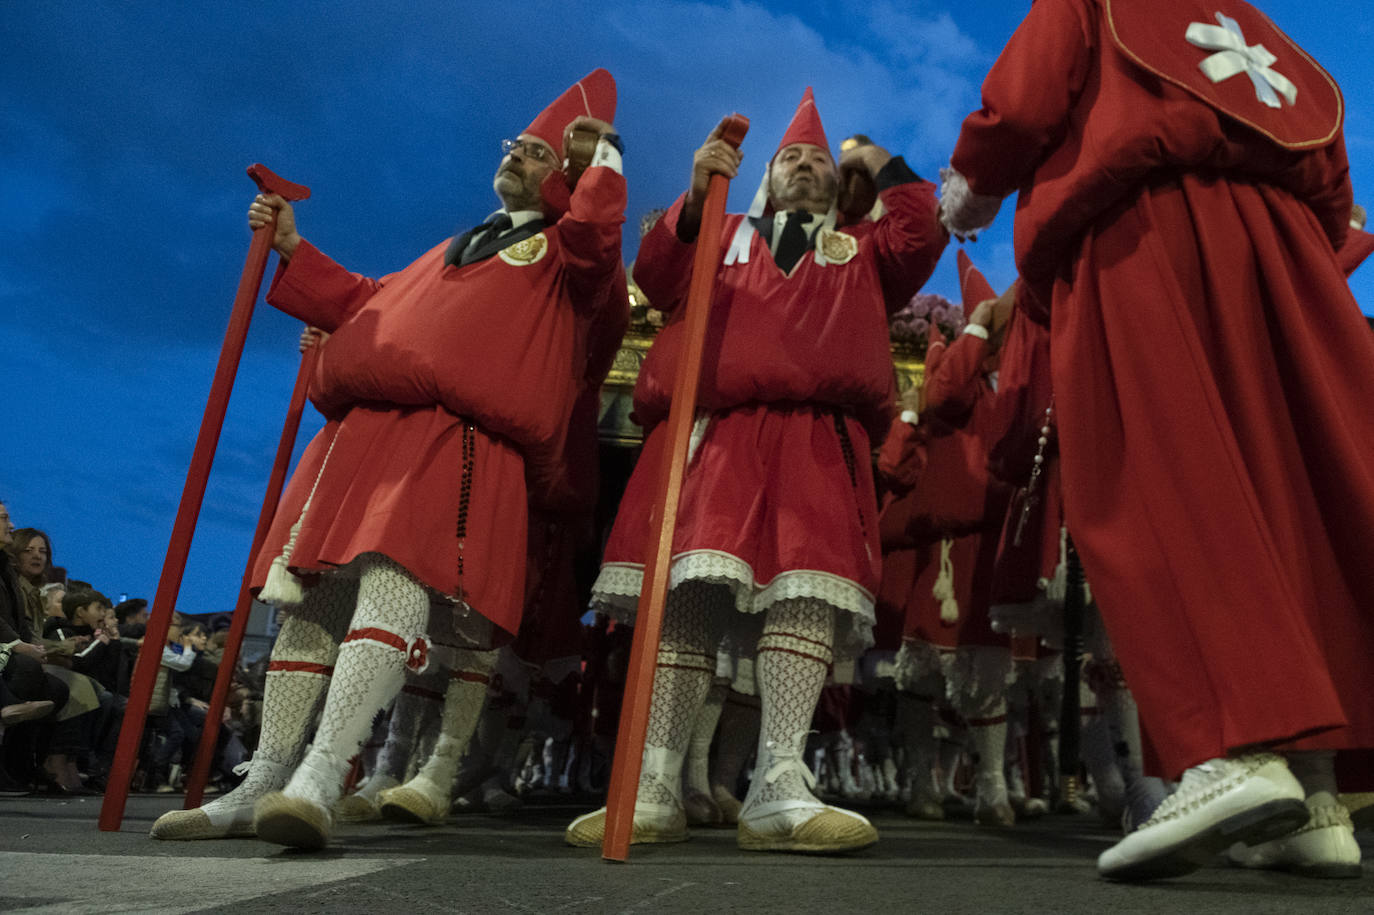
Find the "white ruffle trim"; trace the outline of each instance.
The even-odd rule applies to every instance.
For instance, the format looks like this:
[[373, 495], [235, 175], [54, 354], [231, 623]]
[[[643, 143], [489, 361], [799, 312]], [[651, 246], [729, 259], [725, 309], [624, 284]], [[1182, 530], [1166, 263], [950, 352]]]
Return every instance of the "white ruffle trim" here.
[[942, 655], [948, 653], [927, 642], [915, 640], [904, 640], [894, 662], [894, 680], [899, 691], [931, 696], [942, 687], [943, 673]]
[[[848, 614], [836, 620], [835, 652], [837, 656], [854, 657], [873, 644], [872, 629], [875, 621], [873, 595], [852, 581], [831, 573], [815, 570], [792, 570], [781, 573], [765, 584], [757, 583], [749, 563], [728, 553], [712, 550], [697, 550], [679, 554], [673, 558], [669, 579], [670, 591], [689, 580], [727, 585], [731, 589], [737, 611], [746, 614], [760, 614], [777, 602], [802, 598], [819, 600]], [[642, 587], [643, 565], [628, 563], [604, 564], [592, 589], [592, 606], [628, 623], [633, 621]]]
[[976, 239], [977, 234], [990, 227], [998, 212], [1003, 200], [999, 197], [976, 194], [970, 189], [967, 178], [951, 166], [940, 169], [942, 182], [941, 187], [940, 218], [942, 223], [952, 234], [961, 239]]
[[998, 707], [1005, 705], [1008, 687], [1015, 679], [1010, 647], [990, 646], [960, 646], [953, 651], [944, 653], [941, 658], [946, 685], [946, 695], [955, 711], [967, 718], [980, 718], [993, 714]]

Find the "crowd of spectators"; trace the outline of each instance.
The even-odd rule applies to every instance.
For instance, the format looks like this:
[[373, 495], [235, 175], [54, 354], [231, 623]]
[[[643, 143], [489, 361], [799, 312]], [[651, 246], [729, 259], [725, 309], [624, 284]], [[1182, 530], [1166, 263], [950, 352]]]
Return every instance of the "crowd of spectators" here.
[[[46, 532], [29, 526], [15, 530], [6, 505], [0, 507], [0, 796], [17, 796], [36, 792], [64, 796], [101, 794], [117, 747], [135, 664], [144, 646], [150, 605], [140, 597], [115, 603], [89, 583], [71, 578], [53, 562], [53, 544]], [[203, 730], [227, 632], [210, 633], [204, 623], [174, 613], [165, 643], [159, 646], [160, 665], [142, 741], [133, 789], [152, 791], [178, 791], [191, 766]], [[210, 788], [230, 787], [238, 778], [233, 771], [251, 752], [256, 742], [264, 676], [237, 667], [218, 736]]]

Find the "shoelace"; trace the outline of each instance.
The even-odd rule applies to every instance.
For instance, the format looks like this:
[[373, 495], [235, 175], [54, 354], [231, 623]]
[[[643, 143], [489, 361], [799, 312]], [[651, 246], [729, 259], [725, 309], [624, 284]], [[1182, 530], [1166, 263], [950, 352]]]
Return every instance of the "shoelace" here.
[[[783, 748], [775, 741], [769, 740], [764, 744], [772, 763], [765, 772], [765, 782], [770, 786], [790, 770], [796, 769], [808, 789], [815, 789], [816, 777], [804, 763], [801, 751], [795, 747]], [[805, 733], [801, 742], [804, 744]]]

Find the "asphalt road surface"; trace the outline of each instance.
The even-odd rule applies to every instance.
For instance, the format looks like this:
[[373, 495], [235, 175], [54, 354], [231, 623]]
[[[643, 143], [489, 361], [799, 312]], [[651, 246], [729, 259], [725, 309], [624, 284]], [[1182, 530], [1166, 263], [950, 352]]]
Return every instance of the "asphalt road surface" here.
[[181, 805], [179, 795], [131, 796], [122, 831], [104, 834], [95, 826], [101, 799], [24, 798], [0, 800], [0, 910], [30, 913], [357, 912], [570, 913], [744, 912], [851, 913], [1077, 913], [1374, 913], [1374, 836], [1362, 834], [1366, 862], [1362, 879], [1325, 881], [1233, 869], [1222, 862], [1184, 878], [1140, 886], [1115, 885], [1097, 878], [1093, 861], [1114, 839], [1092, 816], [1054, 816], [1006, 830], [980, 828], [967, 821], [919, 824], [892, 810], [867, 810], [883, 837], [876, 847], [845, 858], [740, 853], [731, 830], [698, 830], [687, 844], [633, 848], [628, 864], [605, 863], [595, 851], [566, 847], [561, 840], [564, 824], [588, 807], [560, 799], [535, 800], [508, 818], [463, 813], [436, 829], [384, 824], [343, 827], [325, 852], [300, 853], [251, 839], [185, 843], [156, 842], [146, 836], [154, 818]]

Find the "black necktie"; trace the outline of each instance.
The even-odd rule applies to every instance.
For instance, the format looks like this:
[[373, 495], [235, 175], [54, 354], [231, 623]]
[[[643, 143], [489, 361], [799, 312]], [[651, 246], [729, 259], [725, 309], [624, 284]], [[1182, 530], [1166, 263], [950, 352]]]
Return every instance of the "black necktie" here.
[[788, 213], [774, 256], [776, 264], [785, 273], [790, 273], [793, 267], [808, 249], [808, 238], [802, 222], [809, 220], [810, 214], [803, 211], [793, 211]]
[[512, 228], [512, 220], [507, 212], [498, 212], [485, 222], [455, 238], [445, 257], [445, 264], [464, 266], [474, 261], [478, 252], [501, 235]]

